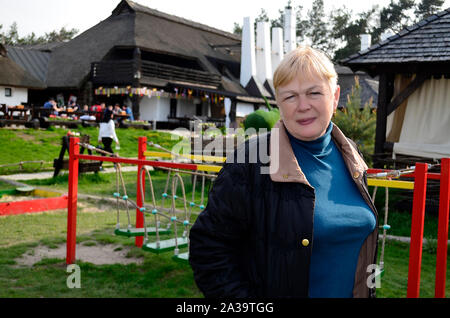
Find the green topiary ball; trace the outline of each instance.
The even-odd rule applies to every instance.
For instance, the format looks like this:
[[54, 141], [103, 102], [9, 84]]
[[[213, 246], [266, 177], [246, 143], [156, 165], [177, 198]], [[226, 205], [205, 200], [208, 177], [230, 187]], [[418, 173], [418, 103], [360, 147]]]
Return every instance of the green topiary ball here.
[[246, 130], [249, 128], [253, 128], [258, 131], [263, 128], [267, 129], [269, 132], [277, 122], [278, 122], [280, 118], [280, 114], [278, 108], [272, 108], [269, 112], [261, 109], [255, 111], [247, 116], [243, 123]]

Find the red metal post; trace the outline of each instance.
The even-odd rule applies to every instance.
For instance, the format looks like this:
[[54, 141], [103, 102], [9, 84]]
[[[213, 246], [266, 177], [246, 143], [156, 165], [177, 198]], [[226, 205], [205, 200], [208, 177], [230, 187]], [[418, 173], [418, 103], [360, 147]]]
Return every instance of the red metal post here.
[[[142, 207], [144, 203], [143, 201], [144, 195], [140, 196], [139, 194], [140, 192], [139, 185], [142, 181], [142, 188], [145, 195], [145, 172], [143, 169], [141, 173], [142, 165], [138, 165], [137, 184], [137, 192], [136, 190], [137, 196], [136, 203], [138, 207]], [[147, 149], [147, 137], [139, 137], [138, 142], [138, 159], [145, 160], [145, 156], [144, 153]], [[136, 228], [144, 228], [144, 218], [141, 211], [138, 209], [136, 209]], [[143, 243], [143, 237], [138, 235], [135, 239], [135, 246], [142, 247]]]
[[447, 267], [447, 254], [448, 236], [449, 218], [450, 196], [450, 158], [443, 158], [441, 161], [441, 169], [440, 192], [439, 210], [438, 229], [438, 239], [437, 246], [436, 267], [435, 290], [435, 298], [444, 298], [445, 296], [446, 275]]
[[75, 137], [70, 137], [69, 156], [69, 168], [68, 191], [68, 207], [67, 230], [66, 264], [74, 264], [76, 257], [76, 233], [77, 211], [78, 178], [79, 160], [77, 156], [79, 153], [79, 138]]
[[424, 163], [416, 163], [414, 177], [415, 175], [413, 201], [412, 217], [411, 234], [410, 247], [409, 262], [408, 277], [407, 292], [407, 298], [418, 298], [420, 289], [420, 279], [422, 255], [423, 235], [425, 211], [426, 192], [427, 182], [427, 174], [428, 166]]

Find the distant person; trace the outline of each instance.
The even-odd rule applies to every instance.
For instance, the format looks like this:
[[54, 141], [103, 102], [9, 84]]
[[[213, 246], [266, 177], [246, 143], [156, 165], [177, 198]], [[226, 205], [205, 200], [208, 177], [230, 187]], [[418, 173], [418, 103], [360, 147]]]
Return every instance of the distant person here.
[[120, 125], [122, 124], [123, 120], [127, 119], [122, 115], [125, 115], [125, 111], [123, 111], [119, 103], [116, 103], [114, 107], [113, 113], [116, 115], [117, 121], [119, 124]]
[[122, 110], [119, 104], [117, 103], [116, 103], [113, 110], [113, 113], [116, 114], [120, 115], [122, 112]]
[[97, 121], [97, 122], [101, 122], [103, 114], [106, 108], [106, 104], [103, 102], [99, 105], [94, 105], [92, 110], [95, 110], [96, 112], [95, 116]]
[[130, 121], [134, 121], [134, 118], [133, 113], [131, 109], [131, 108], [126, 105], [123, 105], [122, 107], [123, 111], [125, 111], [128, 116], [128, 120]]
[[98, 142], [103, 144], [103, 150], [104, 150], [112, 154], [114, 153], [111, 147], [113, 140], [116, 144], [116, 149], [120, 149], [120, 145], [115, 130], [115, 124], [113, 118], [114, 115], [111, 108], [108, 107], [103, 114], [100, 123], [99, 129]]
[[99, 103], [98, 102], [96, 103], [93, 105], [92, 105], [90, 110], [93, 111], [97, 112], [97, 109], [101, 109], [101, 107]]
[[58, 107], [54, 98], [52, 97], [50, 97], [48, 101], [45, 103], [43, 107], [46, 108], [50, 109], [52, 110], [54, 115], [58, 115], [60, 111], [64, 110], [63, 109]]
[[80, 116], [80, 120], [96, 121], [96, 117], [92, 115], [90, 115], [89, 111], [89, 107], [86, 103], [83, 107], [83, 111], [82, 109], [83, 114], [84, 115]]
[[72, 108], [73, 111], [77, 111], [80, 108], [78, 104], [77, 103], [77, 97], [73, 95], [70, 95], [68, 102], [68, 108]]

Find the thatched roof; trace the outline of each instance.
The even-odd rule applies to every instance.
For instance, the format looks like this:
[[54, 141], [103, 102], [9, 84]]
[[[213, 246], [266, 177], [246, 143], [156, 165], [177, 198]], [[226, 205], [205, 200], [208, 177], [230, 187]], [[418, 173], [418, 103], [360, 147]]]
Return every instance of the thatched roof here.
[[219, 74], [218, 70], [214, 67], [207, 57], [239, 63], [240, 59], [240, 51], [236, 51], [232, 56], [224, 45], [232, 45], [240, 44], [241, 38], [233, 34], [226, 32], [142, 6], [131, 1], [124, 0], [113, 10], [112, 15], [70, 41], [54, 49], [49, 65], [47, 83], [48, 87], [67, 87], [79, 88], [88, 77], [90, 72], [92, 62], [101, 61], [114, 47], [131, 48], [137, 47], [144, 51], [148, 51], [179, 56], [184, 56], [197, 59], [206, 72]]
[[16, 63], [7, 56], [7, 51], [5, 47], [0, 44], [0, 85], [7, 86], [29, 88], [41, 89], [45, 88], [45, 85], [26, 71]]

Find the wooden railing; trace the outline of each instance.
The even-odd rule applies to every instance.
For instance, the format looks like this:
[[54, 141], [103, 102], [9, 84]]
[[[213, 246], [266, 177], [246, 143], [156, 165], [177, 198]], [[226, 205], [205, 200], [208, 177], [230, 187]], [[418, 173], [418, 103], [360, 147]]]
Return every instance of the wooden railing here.
[[[142, 77], [156, 78], [170, 81], [181, 82], [187, 82], [218, 87], [222, 79], [220, 75], [198, 70], [191, 69], [148, 61], [143, 60], [140, 64], [140, 71]], [[105, 61], [95, 62], [91, 64], [92, 82], [97, 85], [120, 84], [132, 84], [134, 77], [134, 69], [137, 68], [134, 60], [124, 60], [120, 61]]]
[[213, 74], [208, 72], [185, 68], [169, 65], [163, 64], [147, 61], [142, 61], [142, 65], [141, 72], [144, 77], [154, 77], [158, 78], [163, 79], [182, 82], [186, 82], [217, 86], [221, 83], [221, 75]]

